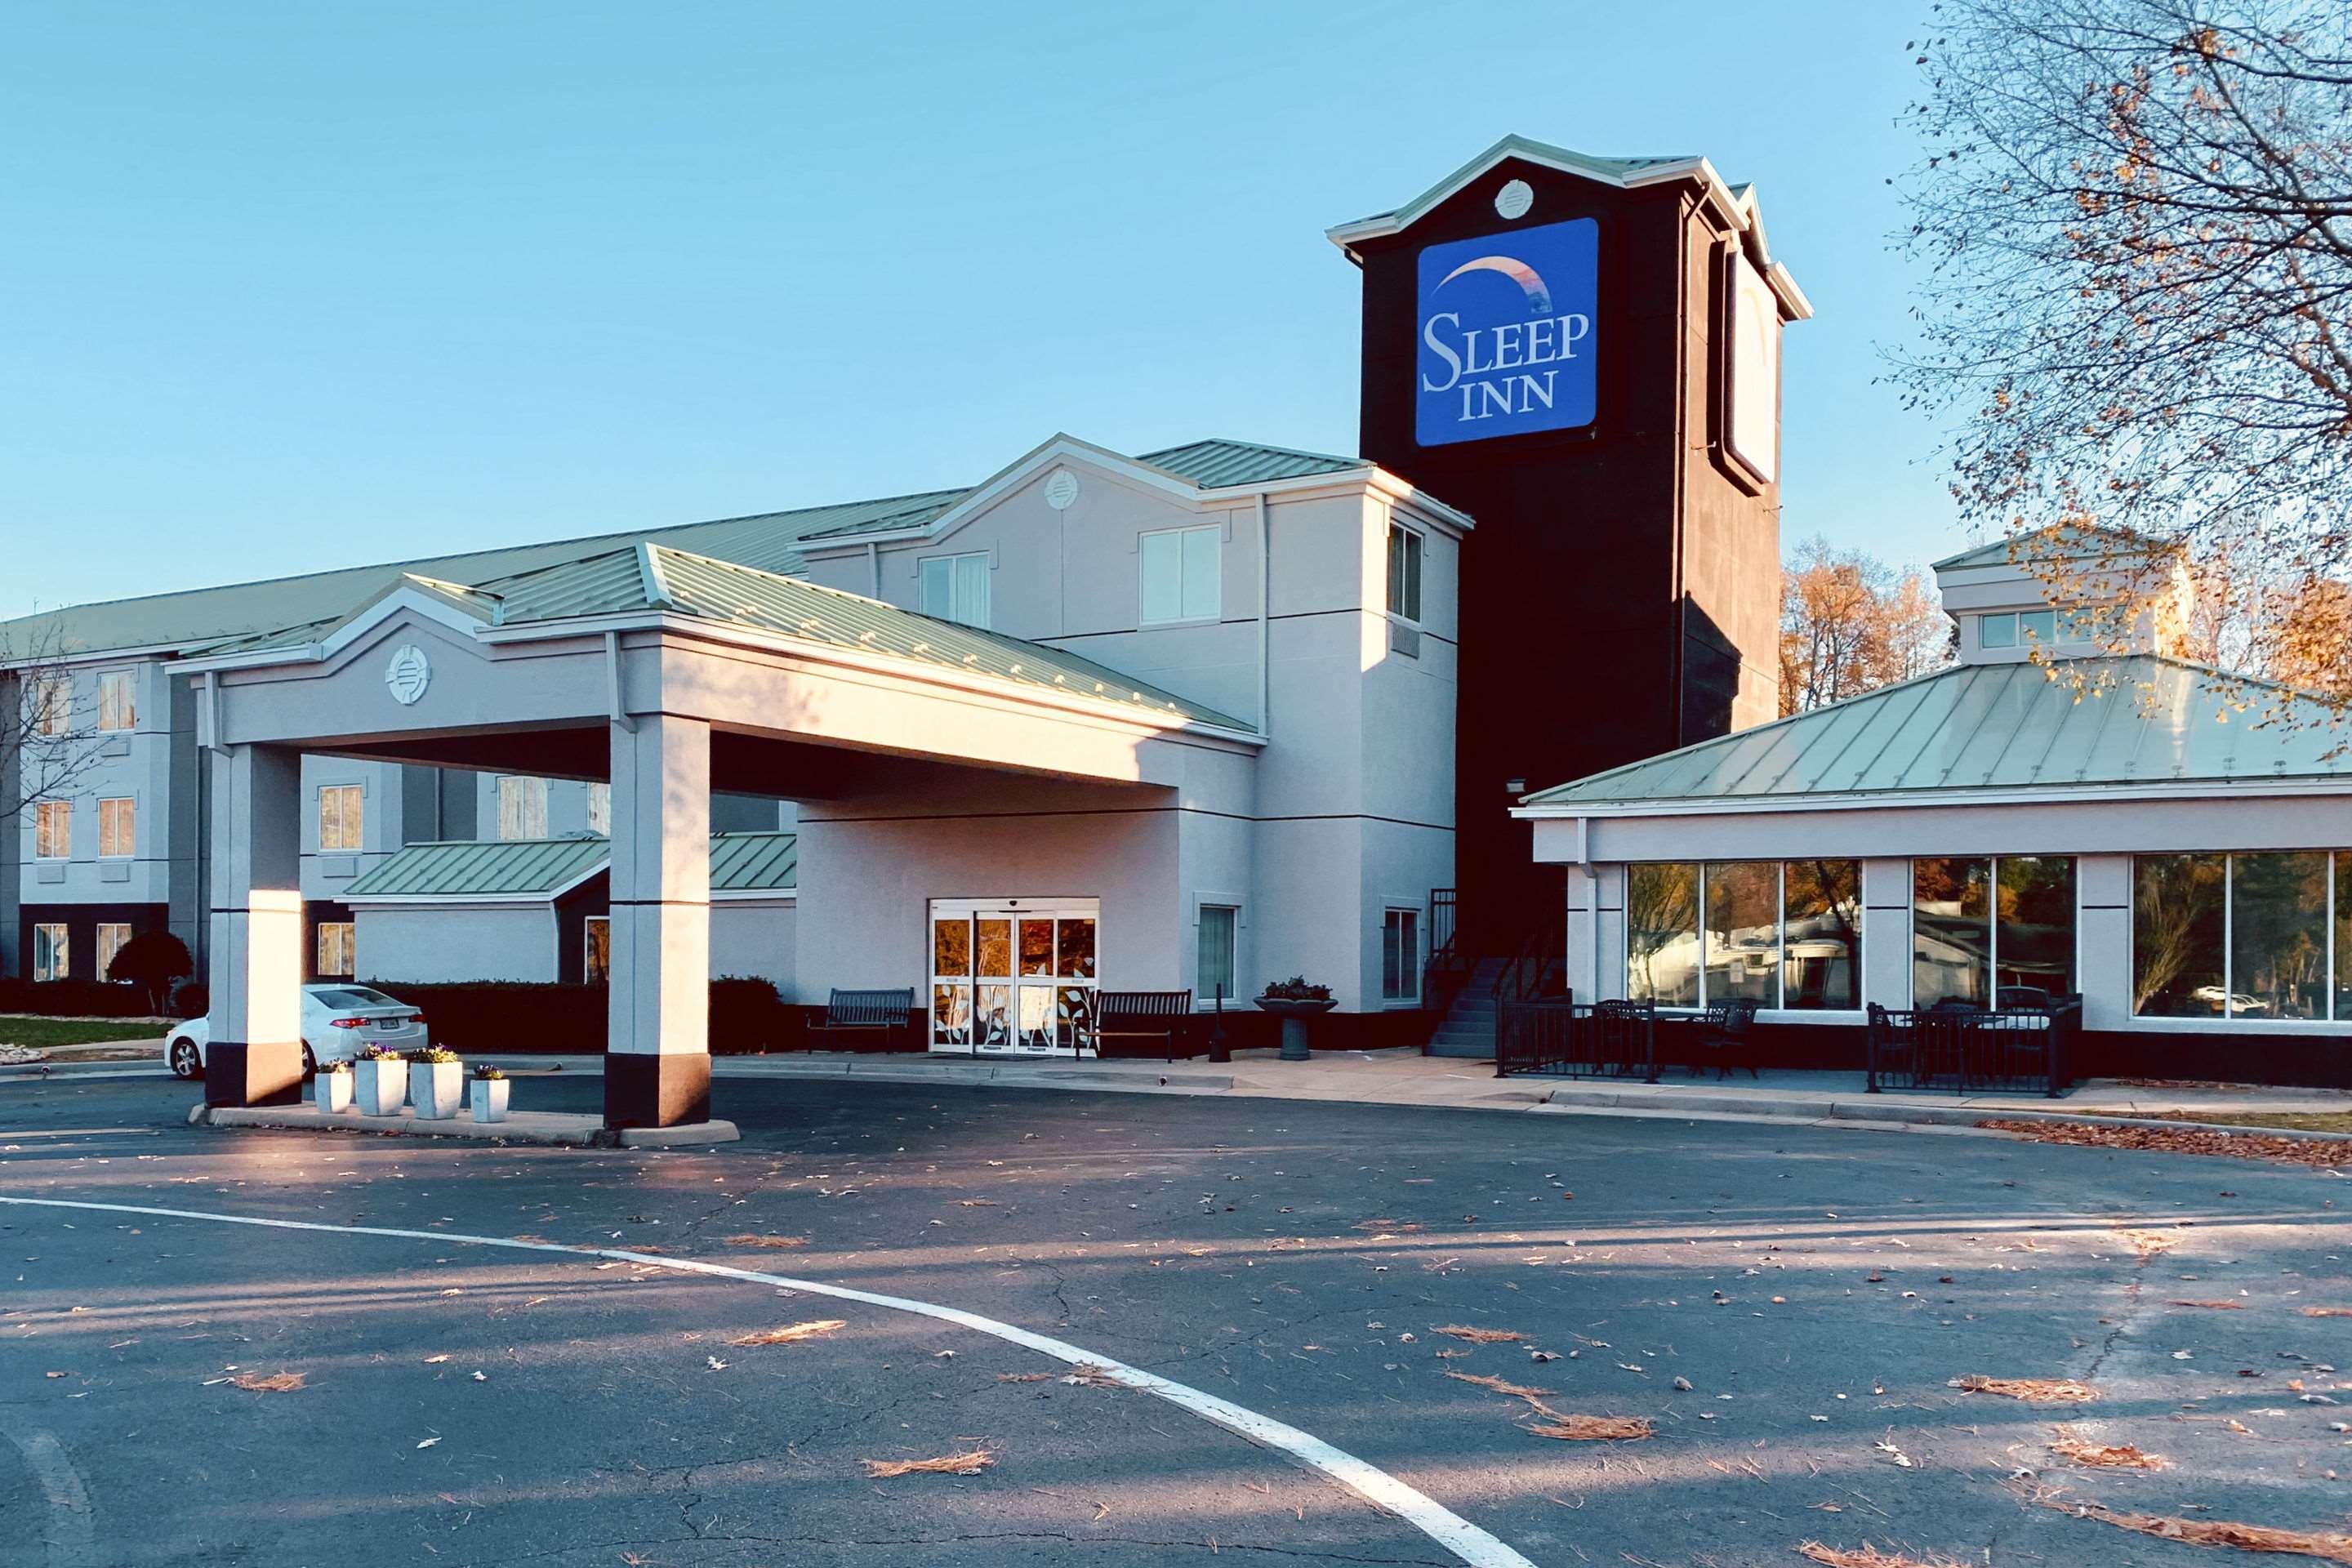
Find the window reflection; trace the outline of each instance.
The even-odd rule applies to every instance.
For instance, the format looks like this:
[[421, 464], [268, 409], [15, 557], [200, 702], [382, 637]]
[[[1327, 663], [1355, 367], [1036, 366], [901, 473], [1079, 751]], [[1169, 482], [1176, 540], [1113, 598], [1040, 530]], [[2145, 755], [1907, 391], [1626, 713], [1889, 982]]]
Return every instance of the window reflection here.
[[1989, 1007], [1991, 943], [1990, 886], [1992, 868], [1989, 859], [1958, 858], [1919, 858], [1914, 861], [1914, 1003], [1922, 1008], [1950, 1001], [1974, 1007]]
[[1750, 999], [1767, 1007], [1775, 1005], [1780, 952], [1778, 922], [1780, 910], [1779, 865], [1772, 862], [1709, 863], [1705, 869], [1706, 963], [1705, 994], [1709, 1005], [1735, 999]]
[[2143, 1016], [2210, 1016], [2224, 1014], [2226, 998], [2224, 937], [2227, 862], [2221, 855], [2141, 856], [2135, 860], [2134, 934], [2134, 1012]]
[[1631, 865], [1627, 876], [1626, 913], [1629, 996], [1664, 1005], [1697, 1005], [1699, 994], [1698, 868], [1694, 863]]
[[1808, 860], [1787, 863], [1785, 867], [1783, 993], [1780, 1006], [1797, 1009], [1856, 1009], [1862, 1005], [1860, 988], [1862, 911], [1858, 860]]

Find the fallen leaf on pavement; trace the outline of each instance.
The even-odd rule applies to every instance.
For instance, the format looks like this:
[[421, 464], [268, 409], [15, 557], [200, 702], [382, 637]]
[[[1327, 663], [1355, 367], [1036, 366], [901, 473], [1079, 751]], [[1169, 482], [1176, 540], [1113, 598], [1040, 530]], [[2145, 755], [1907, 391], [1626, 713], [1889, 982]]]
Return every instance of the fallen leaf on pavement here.
[[892, 1478], [913, 1474], [936, 1474], [975, 1475], [994, 1463], [993, 1452], [983, 1448], [977, 1448], [967, 1452], [914, 1460], [862, 1459], [869, 1478]]
[[1572, 1414], [1560, 1415], [1554, 1421], [1524, 1428], [1533, 1435], [1565, 1441], [1629, 1441], [1645, 1439], [1653, 1435], [1653, 1425], [1647, 1418], [1596, 1415]]
[[2047, 1492], [2032, 1499], [2043, 1507], [2153, 1537], [2195, 1544], [2231, 1547], [2245, 1552], [2307, 1556], [2340, 1563], [2352, 1563], [2352, 1534], [2294, 1531], [2234, 1521], [2197, 1520], [2121, 1511], [2093, 1502], [2071, 1500]]
[[246, 1391], [269, 1393], [295, 1391], [305, 1386], [305, 1374], [298, 1373], [281, 1373], [266, 1376], [256, 1373], [241, 1373], [230, 1380], [233, 1386]]
[[835, 1331], [846, 1326], [844, 1320], [816, 1320], [740, 1336], [727, 1342], [730, 1346], [742, 1347], [797, 1342]]
[[1049, 1381], [1056, 1374], [1041, 1372], [1024, 1373], [997, 1373], [997, 1381], [1001, 1383], [1031, 1383]]
[[724, 1245], [734, 1247], [758, 1249], [794, 1249], [809, 1245], [809, 1237], [742, 1234], [724, 1237]]
[[415, 1445], [417, 1449], [428, 1448], [438, 1444], [442, 1440], [440, 1436], [436, 1436], [421, 1441]]
[[1553, 1391], [1516, 1384], [1496, 1376], [1448, 1371], [1445, 1374], [1448, 1378], [1471, 1384], [1496, 1393], [1534, 1401], [1549, 1394]]
[[1808, 1541], [1795, 1549], [1800, 1554], [1828, 1568], [1959, 1568], [1953, 1560], [1940, 1557], [1923, 1560], [1880, 1552], [1865, 1542], [1858, 1550], [1845, 1551], [1832, 1548], [1815, 1541]]
[[2311, 1318], [2327, 1318], [2352, 1317], [2352, 1308], [2313, 1306], [2306, 1306], [2302, 1310], [2303, 1315]]
[[2063, 1379], [2009, 1379], [1970, 1374], [1948, 1381], [1948, 1385], [1968, 1393], [1986, 1393], [2034, 1403], [2083, 1403], [2097, 1399], [2097, 1389], [2077, 1381]]
[[2167, 1468], [2168, 1460], [2129, 1445], [2102, 1445], [2082, 1438], [2070, 1428], [2061, 1426], [2049, 1446], [2051, 1452], [2071, 1462], [2095, 1468], [2114, 1468], [2154, 1470]]
[[2341, 1142], [2312, 1142], [2263, 1135], [2149, 1128], [2118, 1128], [2072, 1122], [2026, 1121], [1994, 1118], [1977, 1121], [1977, 1127], [2003, 1131], [2034, 1142], [2249, 1159], [2260, 1159], [2326, 1168], [2352, 1165], [2352, 1143]]
[[2175, 1300], [2169, 1302], [2171, 1306], [2220, 1310], [2244, 1310], [2244, 1302], [2230, 1300]]
[[1521, 1342], [1529, 1337], [1518, 1331], [1485, 1329], [1466, 1326], [1453, 1325], [1433, 1328], [1433, 1332], [1480, 1344]]
[[1086, 1363], [1076, 1364], [1070, 1373], [1061, 1379], [1064, 1383], [1090, 1387], [1123, 1387], [1128, 1386], [1106, 1368], [1095, 1363]]

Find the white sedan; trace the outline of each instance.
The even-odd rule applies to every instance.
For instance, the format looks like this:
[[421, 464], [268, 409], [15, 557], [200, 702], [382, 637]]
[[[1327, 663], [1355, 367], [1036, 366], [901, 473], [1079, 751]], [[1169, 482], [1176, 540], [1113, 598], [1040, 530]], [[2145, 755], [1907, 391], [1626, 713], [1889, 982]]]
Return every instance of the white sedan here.
[[[428, 1033], [421, 1011], [369, 987], [344, 983], [317, 983], [302, 986], [300, 1021], [304, 1073], [313, 1073], [320, 1062], [351, 1059], [365, 1046], [377, 1045], [407, 1055], [428, 1046]], [[166, 1062], [176, 1078], [193, 1079], [202, 1075], [209, 1039], [209, 1019], [199, 1017], [176, 1026], [166, 1040]]]

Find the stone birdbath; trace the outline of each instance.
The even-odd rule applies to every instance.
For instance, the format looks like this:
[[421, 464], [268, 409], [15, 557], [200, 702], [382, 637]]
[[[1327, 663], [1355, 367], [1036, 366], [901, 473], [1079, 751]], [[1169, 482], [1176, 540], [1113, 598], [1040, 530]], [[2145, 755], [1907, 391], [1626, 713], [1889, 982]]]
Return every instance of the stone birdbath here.
[[1336, 1005], [1328, 986], [1307, 983], [1300, 976], [1268, 985], [1265, 993], [1255, 998], [1255, 1006], [1281, 1019], [1281, 1041], [1278, 1059], [1290, 1062], [1309, 1060], [1308, 1019], [1330, 1011]]

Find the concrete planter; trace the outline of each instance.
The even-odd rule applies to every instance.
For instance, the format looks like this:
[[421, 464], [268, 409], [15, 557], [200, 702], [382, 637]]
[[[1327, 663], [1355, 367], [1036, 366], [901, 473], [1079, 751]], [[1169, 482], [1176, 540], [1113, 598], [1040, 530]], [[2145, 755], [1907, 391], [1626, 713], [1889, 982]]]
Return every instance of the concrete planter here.
[[508, 1118], [509, 1079], [475, 1079], [469, 1085], [471, 1118], [478, 1122], [502, 1122]]
[[353, 1103], [354, 1076], [351, 1071], [333, 1072], [322, 1070], [313, 1076], [315, 1103], [322, 1112], [336, 1113], [348, 1111]]
[[422, 1120], [454, 1120], [463, 1095], [465, 1071], [460, 1062], [443, 1063], [415, 1062], [409, 1064], [409, 1095], [415, 1115]]
[[353, 1064], [357, 1103], [363, 1115], [390, 1116], [398, 1114], [406, 1098], [408, 1064], [402, 1059], [361, 1058]]
[[1328, 1012], [1337, 1005], [1334, 998], [1310, 999], [1276, 998], [1262, 996], [1255, 999], [1255, 1006], [1281, 1019], [1281, 1040], [1279, 1060], [1302, 1061], [1310, 1059], [1307, 1025], [1308, 1019]]

